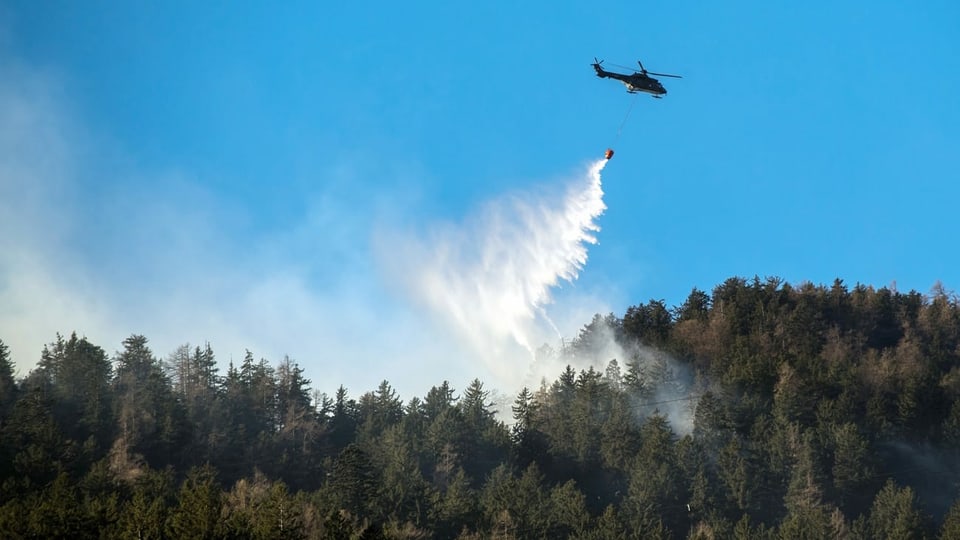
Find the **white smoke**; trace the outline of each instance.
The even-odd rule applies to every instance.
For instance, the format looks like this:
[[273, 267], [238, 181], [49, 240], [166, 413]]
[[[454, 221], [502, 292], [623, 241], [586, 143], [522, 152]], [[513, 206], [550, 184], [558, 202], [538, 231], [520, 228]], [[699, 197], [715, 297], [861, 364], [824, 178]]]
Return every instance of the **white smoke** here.
[[596, 220], [605, 210], [600, 174], [607, 160], [593, 162], [581, 175], [567, 183], [566, 188], [514, 194], [492, 201], [463, 223], [438, 225], [423, 238], [392, 238], [387, 245], [392, 269], [398, 270], [406, 288], [460, 336], [501, 383], [515, 383], [534, 359], [534, 351], [538, 344], [559, 339], [557, 328], [546, 314], [545, 306], [552, 302], [551, 290], [563, 281], [575, 282], [586, 262], [588, 245], [596, 243], [599, 229]]
[[[634, 340], [617, 338], [617, 330], [611, 326], [612, 320], [598, 314], [562, 350], [540, 349], [537, 360], [531, 367], [528, 381], [555, 380], [567, 365], [578, 371], [593, 369], [610, 377], [610, 382], [627, 392], [636, 421], [641, 424], [652, 415], [657, 414], [666, 417], [675, 432], [682, 436], [692, 432], [694, 416], [700, 393], [694, 386], [694, 377], [689, 367], [679, 362], [668, 353]], [[632, 387], [625, 387], [625, 378], [632, 369], [635, 380]], [[609, 371], [612, 360], [617, 362], [614, 372]], [[619, 372], [619, 382], [615, 372]]]

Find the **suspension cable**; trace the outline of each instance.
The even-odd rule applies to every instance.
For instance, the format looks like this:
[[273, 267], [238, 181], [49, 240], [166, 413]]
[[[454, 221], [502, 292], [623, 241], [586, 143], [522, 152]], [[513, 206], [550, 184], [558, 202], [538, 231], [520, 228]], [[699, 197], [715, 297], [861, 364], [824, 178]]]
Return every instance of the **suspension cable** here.
[[617, 142], [621, 134], [626, 123], [630, 116], [640, 94], [634, 94], [634, 98], [631, 102], [629, 107], [618, 129], [616, 137], [614, 142]]

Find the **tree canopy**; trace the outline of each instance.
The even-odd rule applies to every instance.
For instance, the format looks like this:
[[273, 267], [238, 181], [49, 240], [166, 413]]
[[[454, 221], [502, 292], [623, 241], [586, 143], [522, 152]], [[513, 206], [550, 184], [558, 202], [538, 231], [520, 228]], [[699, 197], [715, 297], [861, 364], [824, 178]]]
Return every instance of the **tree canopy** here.
[[404, 400], [388, 381], [354, 398], [342, 385], [332, 397], [314, 391], [303, 367], [287, 356], [274, 363], [248, 353], [239, 365], [219, 366], [211, 344], [180, 347], [161, 360], [143, 335], [131, 335], [114, 356], [77, 334], [56, 337], [42, 349], [37, 367], [17, 381], [8, 349], [0, 340], [0, 537], [183, 538], [954, 538], [959, 537], [960, 427], [960, 302], [939, 284], [928, 295], [835, 282], [828, 286], [734, 277], [707, 292], [696, 289], [676, 308], [656, 299], [629, 307], [622, 316], [598, 314], [560, 351], [541, 350], [560, 365], [555, 380], [521, 390], [507, 410], [497, 410], [483, 381], [475, 380], [460, 390], [441, 380], [424, 396]]

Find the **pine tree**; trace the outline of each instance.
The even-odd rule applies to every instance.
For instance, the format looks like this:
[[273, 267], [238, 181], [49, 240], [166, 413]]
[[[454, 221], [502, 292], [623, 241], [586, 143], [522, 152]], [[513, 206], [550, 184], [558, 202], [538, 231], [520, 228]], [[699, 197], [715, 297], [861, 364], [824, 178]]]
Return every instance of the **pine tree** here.
[[337, 507], [348, 512], [352, 516], [362, 519], [373, 517], [373, 508], [377, 501], [377, 487], [379, 476], [368, 454], [355, 444], [350, 444], [339, 454], [331, 474], [331, 488], [336, 500]]
[[[624, 516], [633, 527], [667, 531], [671, 526], [679, 526], [683, 520], [683, 515], [675, 512], [667, 512], [667, 509], [682, 508], [688, 500], [682, 474], [676, 459], [674, 435], [666, 419], [661, 416], [654, 416], [649, 418], [641, 430], [641, 448], [630, 470], [628, 494], [623, 503]], [[675, 518], [671, 523], [665, 523], [661, 516], [671, 516]]]
[[262, 498], [254, 504], [251, 515], [250, 532], [253, 539], [258, 540], [280, 540], [304, 538], [301, 507], [289, 493], [286, 486], [283, 482], [275, 482], [268, 489]]
[[10, 413], [12, 406], [16, 399], [17, 388], [14, 377], [13, 365], [9, 353], [9, 349], [0, 338], [0, 429], [2, 429]]
[[357, 417], [356, 402], [348, 398], [346, 388], [341, 385], [336, 391], [333, 409], [333, 413], [330, 422], [330, 438], [333, 451], [339, 453], [348, 446], [354, 439], [356, 432], [358, 420]]
[[43, 349], [39, 368], [50, 382], [54, 416], [68, 438], [87, 447], [89, 463], [95, 461], [104, 456], [110, 442], [114, 420], [112, 414], [112, 393], [110, 387], [112, 372], [110, 364], [103, 349], [90, 343], [86, 338], [80, 339], [74, 332], [67, 341], [58, 335], [56, 341]]
[[379, 439], [378, 451], [382, 465], [383, 478], [378, 497], [383, 507], [383, 514], [399, 522], [411, 522], [419, 527], [426, 522], [428, 501], [430, 496], [429, 486], [423, 478], [415, 455], [400, 426], [393, 426]]
[[116, 528], [119, 537], [127, 538], [160, 539], [166, 537], [166, 522], [176, 500], [176, 488], [171, 468], [164, 471], [147, 470], [142, 472], [134, 482], [130, 498], [122, 506]]
[[544, 459], [547, 445], [544, 435], [536, 426], [540, 405], [528, 388], [524, 387], [518, 395], [512, 408], [513, 416], [515, 422], [511, 429], [512, 439], [519, 466], [526, 468], [531, 462]]
[[181, 486], [179, 493], [177, 506], [173, 508], [167, 523], [167, 532], [171, 537], [183, 539], [206, 539], [218, 537], [223, 534], [223, 525], [220, 518], [222, 503], [222, 494], [215, 478], [215, 470], [211, 467], [206, 466], [199, 468], [191, 468]]
[[872, 538], [903, 539], [922, 538], [926, 536], [928, 524], [927, 518], [916, 508], [916, 500], [913, 490], [909, 487], [899, 488], [892, 480], [888, 480], [882, 489], [876, 495], [867, 520], [867, 525], [869, 533]]
[[135, 334], [123, 341], [125, 349], [116, 357], [117, 372], [114, 384], [116, 395], [116, 416], [119, 423], [117, 437], [114, 446], [115, 453], [130, 457], [142, 455], [151, 466], [158, 467], [179, 463], [185, 457], [182, 453], [190, 435], [185, 412], [182, 405], [173, 394], [171, 385], [159, 362], [147, 346], [147, 338]]
[[22, 383], [18, 398], [0, 435], [12, 458], [12, 483], [18, 485], [24, 490], [31, 491], [50, 484], [62, 472], [74, 470], [82, 449], [76, 442], [66, 438], [57, 422], [53, 412], [55, 405], [51, 383], [42, 369], [32, 371]]
[[441, 413], [455, 405], [454, 390], [450, 386], [448, 381], [444, 381], [440, 386], [433, 386], [428, 392], [424, 400], [424, 413], [429, 423], [437, 419]]
[[[8, 438], [9, 433], [7, 428], [17, 397], [17, 388], [14, 378], [12, 363], [10, 359], [8, 347], [0, 339], [0, 485], [13, 473], [12, 458], [17, 449], [13, 446]], [[0, 504], [4, 499], [2, 492], [0, 492]]]
[[322, 455], [321, 451], [326, 432], [311, 402], [309, 380], [303, 376], [303, 369], [286, 356], [276, 370], [277, 410], [278, 415], [277, 432], [274, 437], [274, 455], [278, 456], [276, 474], [296, 490], [305, 489], [316, 489], [319, 485]]
[[473, 478], [483, 478], [500, 463], [505, 460], [509, 452], [509, 433], [503, 424], [495, 419], [496, 411], [492, 409], [493, 403], [488, 401], [489, 394], [477, 378], [468, 387], [457, 405], [458, 415], [454, 418], [462, 422], [461, 426], [451, 425], [452, 432], [462, 436], [455, 446], [461, 457], [462, 463], [468, 475]]
[[590, 517], [586, 504], [585, 496], [576, 486], [575, 481], [569, 480], [564, 483], [553, 488], [549, 496], [549, 504], [550, 514], [548, 518], [549, 524], [547, 530], [551, 538], [566, 538], [584, 533], [587, 529]]
[[33, 501], [27, 504], [29, 509], [22, 519], [25, 530], [23, 536], [30, 538], [60, 538], [93, 539], [98, 537], [95, 524], [84, 512], [76, 487], [67, 474], [61, 472], [49, 487], [40, 494], [34, 495]]
[[939, 538], [946, 540], [960, 540], [960, 499], [956, 499], [952, 504], [948, 512], [940, 529], [940, 533]]
[[837, 498], [842, 506], [849, 503], [856, 505], [854, 511], [860, 511], [859, 504], [862, 497], [857, 495], [865, 490], [869, 481], [873, 476], [873, 472], [869, 458], [870, 454], [868, 441], [862, 436], [854, 423], [848, 422], [833, 428], [831, 433], [833, 440], [833, 457], [832, 476], [834, 488], [837, 492]]
[[477, 494], [471, 487], [469, 479], [462, 468], [458, 468], [444, 491], [434, 492], [434, 502], [431, 506], [431, 518], [438, 538], [453, 538], [465, 528], [475, 527], [478, 519], [478, 511]]

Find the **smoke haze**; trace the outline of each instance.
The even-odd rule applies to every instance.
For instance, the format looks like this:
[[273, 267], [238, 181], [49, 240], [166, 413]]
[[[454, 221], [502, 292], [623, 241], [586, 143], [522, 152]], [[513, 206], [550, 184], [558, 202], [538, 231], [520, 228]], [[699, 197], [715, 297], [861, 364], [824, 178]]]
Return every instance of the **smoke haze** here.
[[[587, 263], [589, 248], [598, 241], [598, 219], [605, 210], [601, 178], [606, 159], [587, 163], [571, 176], [492, 199], [455, 223], [417, 222], [415, 232], [385, 233], [375, 225], [417, 203], [404, 199], [417, 176], [357, 158], [317, 171], [316, 191], [296, 194], [306, 199], [305, 209], [284, 228], [251, 235], [249, 224], [258, 208], [219, 191], [189, 169], [148, 170], [116, 142], [90, 129], [60, 90], [63, 85], [55, 76], [9, 62], [2, 67], [10, 84], [0, 88], [0, 276], [0, 338], [9, 346], [20, 377], [32, 369], [44, 344], [73, 331], [112, 353], [129, 334], [145, 334], [158, 358], [186, 343], [210, 342], [223, 369], [229, 360], [242, 358], [245, 349], [274, 363], [287, 354], [305, 368], [319, 391], [332, 392], [341, 383], [357, 394], [388, 380], [405, 396], [419, 395], [445, 379], [461, 390], [475, 376], [510, 400], [518, 387], [555, 379], [567, 363], [602, 368], [613, 356], [586, 363], [563, 357], [535, 361], [535, 351], [546, 343], [557, 349], [596, 313], [608, 313], [608, 305], [589, 290], [572, 288]], [[398, 189], [363, 188], [362, 177], [396, 175]], [[406, 296], [392, 299], [385, 284], [399, 286]]]
[[[20, 377], [32, 369], [44, 344], [73, 331], [112, 353], [127, 335], [145, 334], [156, 356], [163, 357], [184, 343], [210, 342], [223, 369], [230, 359], [242, 359], [245, 349], [274, 363], [287, 354], [306, 369], [317, 389], [331, 393], [340, 383], [359, 394], [388, 379], [404, 396], [421, 395], [446, 378], [458, 389], [477, 376], [490, 387], [512, 392], [529, 369], [535, 347], [560, 340], [546, 315], [554, 286], [577, 278], [598, 229], [596, 219], [604, 210], [599, 174], [606, 162], [594, 162], [573, 178], [491, 201], [459, 225], [421, 224], [430, 233], [406, 235], [389, 251], [378, 241], [371, 247], [371, 225], [403, 210], [404, 190], [363, 189], [365, 176], [399, 175], [402, 186], [416, 185], [416, 176], [365, 160], [351, 160], [318, 170], [313, 192], [290, 194], [308, 201], [287, 227], [252, 235], [249, 224], [259, 208], [220, 191], [188, 169], [145, 167], [118, 142], [91, 129], [71, 104], [56, 76], [13, 63], [0, 66], [10, 84], [0, 87], [0, 311], [0, 338], [9, 346]], [[552, 315], [562, 329], [575, 329], [604, 307], [592, 299], [566, 303]], [[390, 299], [383, 280], [395, 283], [397, 269], [405, 270], [399, 278], [414, 298]], [[552, 379], [562, 366], [546, 372]]]

